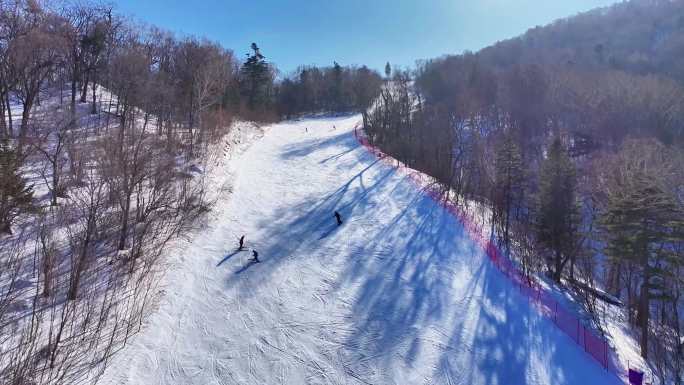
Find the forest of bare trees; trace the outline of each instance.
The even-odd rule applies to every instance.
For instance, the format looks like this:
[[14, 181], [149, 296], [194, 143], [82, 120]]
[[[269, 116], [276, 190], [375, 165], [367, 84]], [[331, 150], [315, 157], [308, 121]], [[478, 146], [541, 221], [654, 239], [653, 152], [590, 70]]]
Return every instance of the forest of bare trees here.
[[185, 169], [191, 163], [203, 164], [209, 155], [206, 145], [228, 127], [237, 105], [228, 107], [224, 97], [227, 88], [236, 81], [236, 63], [231, 52], [211, 43], [189, 39], [180, 41], [157, 30], [142, 30], [116, 15], [111, 7], [93, 3], [55, 4], [50, 8], [33, 1], [1, 1], [0, 6], [0, 112], [6, 117], [0, 120], [0, 193], [2, 285], [0, 289], [0, 382], [10, 384], [70, 383], [78, 379], [94, 380], [103, 371], [109, 357], [138, 330], [157, 293], [157, 281], [162, 268], [160, 257], [172, 239], [187, 232], [209, 203], [204, 198], [204, 183]]
[[542, 274], [575, 293], [601, 329], [597, 301], [621, 303], [640, 343], [641, 355], [649, 360], [658, 378], [680, 384], [684, 382], [684, 322], [681, 316], [683, 307], [684, 247], [684, 78], [680, 69], [684, 38], [684, 4], [678, 1], [629, 1], [530, 30], [527, 34], [476, 52], [424, 61], [411, 73], [396, 70], [388, 79], [365, 127], [371, 141], [407, 165], [433, 175], [455, 198], [480, 202], [490, 209], [496, 237], [529, 274]]

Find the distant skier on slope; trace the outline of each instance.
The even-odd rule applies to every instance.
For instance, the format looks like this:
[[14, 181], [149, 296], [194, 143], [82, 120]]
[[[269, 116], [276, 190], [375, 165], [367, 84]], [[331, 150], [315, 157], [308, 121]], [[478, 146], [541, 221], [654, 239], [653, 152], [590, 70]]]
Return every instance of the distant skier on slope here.
[[338, 211], [335, 211], [334, 214], [338, 226], [342, 225], [343, 222], [342, 221], [341, 216]]
[[260, 262], [258, 258], [258, 252], [256, 250], [252, 250], [253, 257], [252, 261], [256, 263], [259, 263]]
[[242, 235], [239, 240], [239, 246], [238, 250], [241, 251], [244, 249], [244, 241], [245, 235]]

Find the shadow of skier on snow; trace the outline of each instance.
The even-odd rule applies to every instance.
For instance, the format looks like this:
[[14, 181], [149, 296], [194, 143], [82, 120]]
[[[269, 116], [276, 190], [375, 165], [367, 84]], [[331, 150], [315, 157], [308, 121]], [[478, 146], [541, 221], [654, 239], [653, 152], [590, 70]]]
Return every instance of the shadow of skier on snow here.
[[237, 250], [232, 253], [225, 256], [216, 266], [218, 267], [220, 266], [234, 256], [246, 250]]
[[255, 265], [261, 263], [254, 260], [249, 260], [244, 266], [239, 269], [233, 274], [238, 275], [239, 275], [245, 272], [249, 269]]

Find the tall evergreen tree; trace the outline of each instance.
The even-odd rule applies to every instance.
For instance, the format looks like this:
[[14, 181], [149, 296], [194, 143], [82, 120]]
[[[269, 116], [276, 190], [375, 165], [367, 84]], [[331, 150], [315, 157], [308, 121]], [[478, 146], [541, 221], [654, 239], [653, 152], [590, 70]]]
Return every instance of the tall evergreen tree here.
[[256, 43], [251, 43], [252, 54], [247, 55], [247, 59], [241, 69], [241, 82], [243, 94], [247, 97], [248, 104], [251, 109], [262, 107], [268, 104], [270, 86], [272, 81], [271, 74], [271, 70], [269, 66]]
[[549, 265], [549, 270], [552, 271], [554, 280], [560, 282], [563, 270], [569, 260], [573, 257], [575, 248], [580, 216], [576, 196], [576, 188], [577, 184], [575, 167], [563, 146], [559, 138], [556, 138], [548, 150], [548, 154], [542, 165], [540, 177], [537, 226], [537, 234], [539, 242], [548, 248], [553, 254], [552, 261]]
[[386, 79], [389, 79], [391, 76], [392, 70], [391, 66], [389, 62], [387, 62], [385, 66], [384, 72], [385, 70]]
[[32, 187], [27, 186], [25, 179], [22, 177], [20, 172], [21, 160], [16, 150], [11, 147], [6, 139], [0, 142], [0, 233], [11, 233], [11, 227], [16, 217], [22, 213], [31, 209], [33, 193]]
[[495, 220], [503, 234], [503, 239], [507, 249], [510, 243], [510, 230], [511, 214], [513, 209], [518, 206], [523, 192], [524, 178], [524, 174], [520, 149], [514, 140], [511, 134], [507, 133], [498, 144], [495, 162], [494, 207]]
[[332, 104], [331, 109], [337, 111], [343, 110], [345, 104], [343, 98], [344, 94], [343, 83], [343, 70], [341, 66], [335, 61], [332, 70], [332, 89], [331, 96]]
[[684, 210], [674, 191], [668, 186], [672, 167], [669, 163], [671, 156], [665, 146], [649, 141], [630, 141], [624, 145], [618, 161], [619, 167], [613, 168], [609, 176], [612, 180], [607, 190], [607, 207], [601, 219], [601, 225], [607, 237], [606, 254], [637, 269], [639, 284], [639, 301], [637, 313], [637, 322], [641, 330], [641, 354], [645, 359], [648, 355], [648, 340], [651, 305], [652, 299], [662, 299], [670, 295], [665, 283], [681, 278], [671, 275], [681, 267], [684, 262], [677, 252], [677, 245], [684, 242]]

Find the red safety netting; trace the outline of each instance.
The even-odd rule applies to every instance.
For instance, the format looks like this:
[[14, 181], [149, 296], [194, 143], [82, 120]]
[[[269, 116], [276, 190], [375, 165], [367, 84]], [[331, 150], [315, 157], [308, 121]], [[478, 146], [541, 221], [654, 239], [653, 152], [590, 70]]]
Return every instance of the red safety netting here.
[[[555, 299], [553, 295], [542, 287], [535, 277], [525, 275], [512, 260], [505, 256], [493, 242], [486, 238], [482, 226], [474, 218], [450, 201], [445, 200], [441, 190], [425, 183], [422, 176], [419, 172], [412, 170], [407, 176], [417, 187], [456, 217], [463, 226], [470, 239], [480, 246], [494, 265], [520, 290], [542, 314], [552, 320], [556, 326], [566, 334], [591, 357], [604, 368], [618, 376], [624, 382], [621, 371], [609, 359], [610, 348], [606, 338], [596, 335], [594, 331], [585, 327], [577, 316], [567, 310]], [[357, 139], [367, 150], [387, 164], [393, 167], [402, 167], [399, 162], [388, 156], [370, 143], [366, 137], [355, 129], [355, 135]]]

